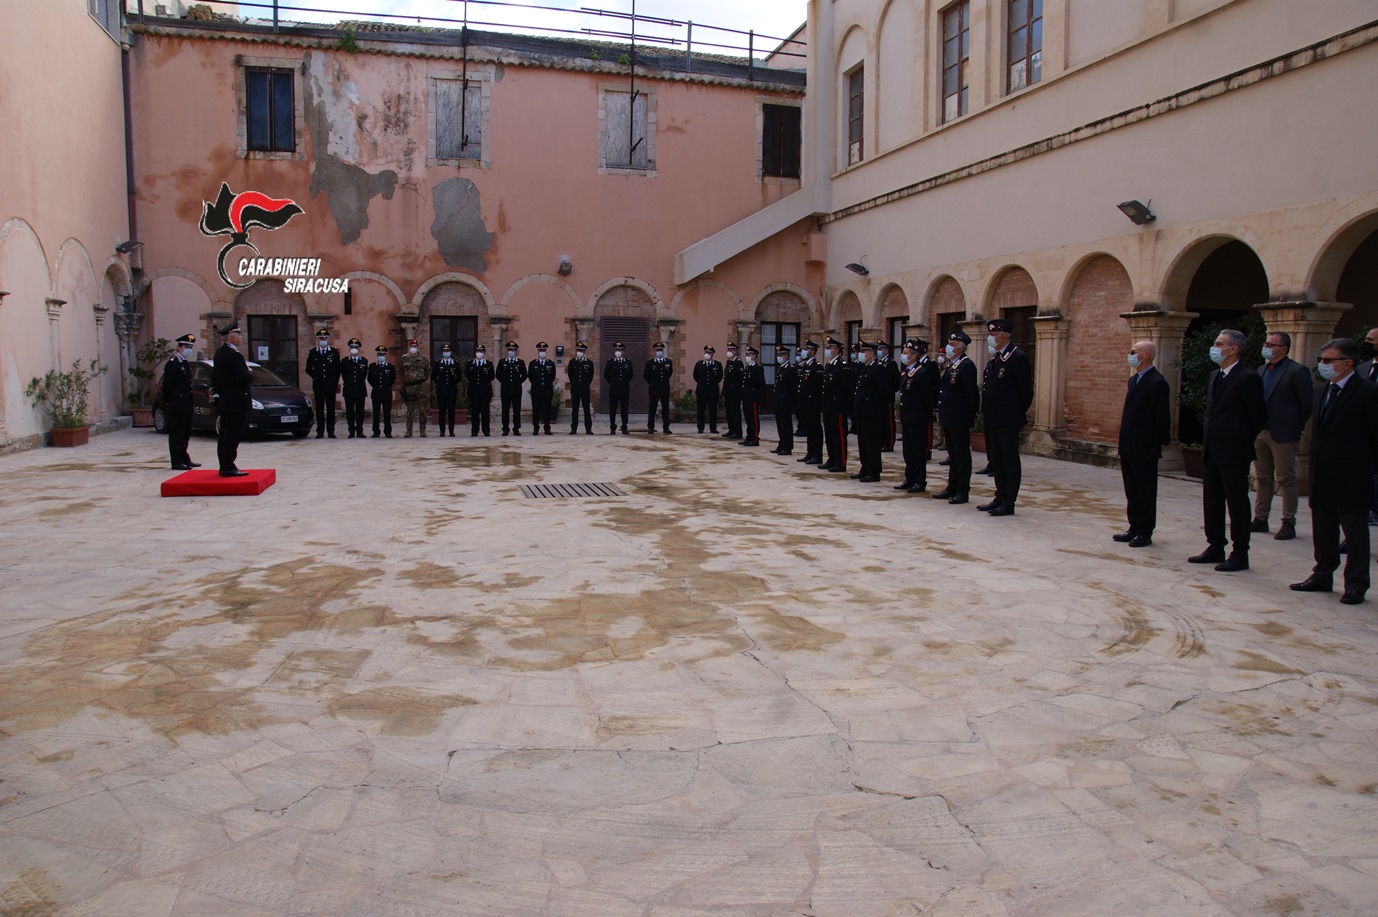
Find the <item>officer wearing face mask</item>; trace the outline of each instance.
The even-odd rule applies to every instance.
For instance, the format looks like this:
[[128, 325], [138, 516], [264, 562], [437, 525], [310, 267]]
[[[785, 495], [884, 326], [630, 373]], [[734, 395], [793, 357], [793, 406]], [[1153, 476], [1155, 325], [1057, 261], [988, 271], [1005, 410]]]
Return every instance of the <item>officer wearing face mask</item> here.
[[843, 358], [844, 346], [832, 336], [825, 339], [825, 361], [822, 368], [821, 403], [822, 421], [827, 460], [819, 466], [820, 470], [836, 473], [845, 473], [847, 469], [847, 437], [848, 419], [854, 395], [855, 384], [853, 380], [852, 365]]
[[886, 435], [885, 405], [893, 399], [888, 370], [876, 359], [877, 344], [861, 340], [858, 345], [864, 359], [854, 373], [854, 388], [852, 408], [853, 425], [858, 441], [859, 471], [852, 476], [862, 483], [872, 483], [881, 480], [882, 456]]
[[468, 389], [470, 407], [471, 437], [477, 437], [481, 431], [485, 437], [490, 436], [490, 418], [495, 372], [494, 364], [486, 359], [486, 348], [482, 345], [475, 347], [475, 358], [465, 366], [464, 371]]
[[1022, 466], [1018, 448], [1019, 432], [1027, 422], [1027, 413], [1032, 405], [1034, 393], [1031, 362], [1022, 350], [1013, 344], [1010, 334], [1013, 325], [1005, 319], [995, 319], [988, 322], [987, 344], [990, 357], [984, 370], [983, 395], [987, 452], [995, 481], [996, 493], [990, 502], [977, 508], [994, 516], [1013, 516], [1022, 477]]
[[370, 387], [373, 412], [373, 427], [372, 438], [378, 438], [380, 434], [380, 426], [386, 438], [392, 438], [392, 388], [397, 378], [397, 371], [395, 366], [388, 362], [388, 347], [379, 344], [375, 349], [377, 361], [368, 368], [367, 379]]
[[496, 377], [499, 383], [501, 407], [502, 436], [508, 435], [510, 429], [517, 436], [521, 436], [521, 409], [522, 385], [527, 377], [527, 366], [518, 356], [518, 343], [510, 340], [507, 344], [507, 356], [496, 365]]
[[341, 362], [339, 352], [329, 345], [329, 332], [323, 328], [316, 332], [317, 346], [309, 353], [304, 371], [313, 379], [312, 388], [315, 407], [316, 438], [320, 439], [328, 434], [329, 438], [335, 438], [335, 402], [341, 374]]
[[746, 429], [745, 437], [739, 445], [750, 447], [759, 446], [760, 415], [760, 403], [764, 393], [765, 384], [764, 369], [759, 363], [759, 352], [749, 345], [746, 349], [746, 357], [743, 373], [743, 410]]
[[553, 409], [552, 404], [556, 374], [556, 367], [554, 362], [548, 358], [548, 344], [544, 341], [537, 343], [537, 358], [530, 361], [528, 368], [528, 379], [530, 383], [532, 435], [540, 435], [543, 428], [545, 435], [551, 435], [550, 422]]
[[738, 357], [738, 345], [730, 342], [726, 348], [727, 355], [723, 368], [722, 396], [725, 412], [725, 418], [727, 429], [722, 437], [741, 440], [742, 436], [742, 385], [744, 365]]
[[790, 348], [780, 344], [776, 349], [775, 377], [772, 390], [774, 402], [773, 406], [777, 430], [778, 446], [772, 453], [783, 456], [791, 455], [793, 450], [795, 400], [798, 387], [798, 367], [791, 362]]
[[176, 349], [165, 365], [160, 384], [163, 407], [167, 421], [169, 455], [172, 469], [185, 471], [200, 466], [190, 460], [187, 449], [192, 427], [193, 409], [191, 360], [194, 349], [195, 335], [187, 334], [176, 339]]
[[420, 437], [426, 437], [426, 427], [430, 409], [430, 364], [419, 351], [419, 342], [413, 339], [408, 341], [408, 352], [402, 359], [401, 373], [403, 382], [403, 400], [406, 406], [406, 428], [404, 437], [408, 438], [412, 436], [414, 426], [418, 421]]
[[348, 430], [348, 438], [364, 438], [364, 404], [367, 391], [366, 385], [369, 366], [367, 359], [360, 354], [362, 344], [358, 338], [351, 338], [348, 343], [349, 355], [342, 358], [340, 362], [340, 372], [343, 383], [342, 390]]
[[610, 403], [609, 409], [610, 435], [617, 434], [617, 415], [620, 406], [621, 418], [621, 433], [628, 435], [628, 419], [630, 392], [630, 387], [634, 372], [631, 362], [625, 358], [625, 350], [622, 342], [617, 340], [614, 344], [614, 355], [605, 365], [603, 376], [609, 387]]
[[893, 452], [897, 438], [897, 431], [895, 411], [895, 396], [899, 390], [902, 370], [898, 362], [892, 359], [889, 343], [879, 339], [876, 343], [876, 361], [885, 371], [890, 384], [889, 398], [884, 412], [885, 430], [885, 443], [880, 451], [887, 453]]
[[[1367, 330], [1363, 341], [1359, 345], [1359, 355], [1360, 363], [1355, 370], [1356, 375], [1364, 380], [1378, 384], [1378, 348], [1378, 327], [1372, 327]], [[1378, 476], [1375, 476], [1371, 502], [1369, 508], [1368, 525], [1378, 525]]]
[[815, 341], [806, 340], [801, 348], [801, 356], [796, 372], [795, 410], [805, 441], [805, 455], [796, 461], [809, 465], [820, 465], [823, 461], [823, 447], [824, 439], [822, 421], [820, 416], [823, 378], [823, 369], [816, 358], [820, 347]]
[[701, 434], [705, 432], [705, 419], [706, 415], [713, 435], [718, 433], [719, 388], [724, 376], [723, 365], [715, 359], [715, 348], [707, 344], [704, 349], [703, 359], [695, 364], [693, 373], [697, 410], [697, 432]]
[[443, 437], [447, 435], [454, 438], [454, 426], [459, 388], [462, 376], [460, 365], [454, 360], [451, 345], [447, 343], [443, 345], [440, 358], [434, 362], [431, 368], [431, 377], [434, 385], [439, 419], [439, 436]]
[[669, 405], [671, 381], [673, 374], [673, 362], [666, 354], [666, 345], [664, 341], [655, 343], [655, 355], [647, 363], [643, 373], [643, 378], [648, 384], [649, 403], [648, 412], [648, 433], [654, 434], [657, 408], [661, 408], [662, 432], [668, 434], [672, 432], [669, 425]]
[[903, 426], [903, 453], [905, 465], [904, 479], [894, 489], [920, 494], [926, 490], [926, 464], [931, 444], [933, 412], [937, 404], [940, 383], [936, 365], [927, 359], [928, 342], [916, 338], [906, 341], [900, 360], [904, 363], [900, 384], [900, 419]]
[[594, 363], [587, 358], [587, 343], [579, 340], [576, 344], [576, 357], [567, 365], [567, 375], [571, 400], [571, 435], [577, 434], [580, 409], [582, 405], [585, 434], [591, 434], [591, 386], [595, 371]]
[[965, 353], [971, 341], [965, 332], [957, 330], [950, 335], [945, 351], [947, 362], [943, 371], [939, 400], [938, 416], [949, 452], [948, 481], [944, 489], [932, 495], [933, 499], [945, 499], [952, 504], [968, 503], [972, 466], [970, 435], [980, 408], [980, 395], [975, 364]]

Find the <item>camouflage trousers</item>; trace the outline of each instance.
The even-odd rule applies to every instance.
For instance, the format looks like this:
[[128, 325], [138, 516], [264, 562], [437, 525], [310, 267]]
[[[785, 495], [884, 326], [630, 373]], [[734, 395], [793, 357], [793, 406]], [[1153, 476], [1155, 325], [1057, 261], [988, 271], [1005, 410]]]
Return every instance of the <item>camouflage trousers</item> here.
[[412, 435], [414, 424], [419, 422], [420, 435], [425, 436], [426, 425], [429, 412], [429, 401], [428, 392], [425, 386], [405, 386], [406, 425], [405, 436]]

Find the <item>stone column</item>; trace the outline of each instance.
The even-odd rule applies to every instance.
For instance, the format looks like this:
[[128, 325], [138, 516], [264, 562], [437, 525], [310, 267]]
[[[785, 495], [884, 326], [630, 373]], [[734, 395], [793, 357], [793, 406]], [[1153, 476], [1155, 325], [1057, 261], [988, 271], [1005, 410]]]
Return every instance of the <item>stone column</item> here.
[[675, 362], [677, 367], [682, 371], [685, 367], [685, 356], [684, 349], [678, 335], [679, 327], [683, 321], [679, 319], [662, 318], [655, 321], [657, 335], [657, 339], [665, 342], [667, 346], [667, 355]]
[[62, 370], [60, 346], [60, 335], [59, 322], [61, 314], [61, 307], [66, 304], [65, 300], [52, 297], [46, 297], [45, 301], [50, 322], [50, 364], [54, 369]]
[[142, 318], [142, 313], [128, 311], [116, 312], [114, 323], [114, 329], [120, 344], [119, 353], [122, 403], [127, 403], [130, 381], [129, 371], [134, 365], [134, 345]]
[[[97, 359], [100, 359], [103, 353], [105, 318], [111, 308], [98, 302], [92, 305], [96, 326], [96, 351]], [[104, 421], [108, 415], [106, 407], [107, 401], [105, 395], [107, 386], [106, 373], [99, 377], [95, 411], [94, 416], [97, 421]]]
[[1051, 454], [1065, 429], [1065, 400], [1067, 352], [1070, 324], [1058, 311], [1033, 318], [1036, 342], [1036, 364], [1034, 368], [1035, 389], [1033, 426], [1029, 438], [1030, 447], [1039, 454]]
[[758, 322], [754, 320], [736, 320], [734, 324], [736, 328], [736, 340], [743, 352], [747, 344], [759, 347], [759, 343], [756, 339], [756, 333], [758, 326]]
[[504, 359], [506, 347], [508, 330], [513, 319], [509, 316], [490, 316], [489, 320], [493, 333], [490, 350], [493, 354], [492, 360]]
[[1182, 466], [1178, 426], [1180, 403], [1179, 399], [1181, 383], [1180, 355], [1183, 338], [1192, 320], [1199, 316], [1195, 313], [1161, 310], [1154, 303], [1137, 306], [1134, 311], [1119, 314], [1129, 325], [1132, 342], [1146, 340], [1156, 345], [1158, 354], [1155, 365], [1168, 382], [1172, 393], [1172, 445], [1166, 448], [1160, 466], [1164, 470], [1180, 470]]
[[417, 328], [420, 322], [419, 313], [411, 312], [400, 312], [395, 317], [397, 322], [400, 338], [397, 349], [399, 353], [405, 353], [407, 341], [411, 339], [417, 338]]
[[312, 335], [311, 346], [315, 346], [314, 334], [322, 330], [333, 333], [332, 326], [335, 316], [329, 313], [308, 313], [307, 317], [312, 327]]
[[[597, 322], [593, 317], [574, 317], [567, 320], [571, 326], [574, 337], [573, 344], [577, 345], [578, 341], [590, 342], [593, 337]], [[590, 358], [597, 361], [600, 354], [595, 350]]]
[[967, 346], [966, 354], [976, 365], [978, 373], [978, 380], [983, 378], [984, 368], [988, 358], [986, 340], [988, 336], [986, 319], [979, 319], [961, 322], [957, 324], [971, 340], [971, 344]]

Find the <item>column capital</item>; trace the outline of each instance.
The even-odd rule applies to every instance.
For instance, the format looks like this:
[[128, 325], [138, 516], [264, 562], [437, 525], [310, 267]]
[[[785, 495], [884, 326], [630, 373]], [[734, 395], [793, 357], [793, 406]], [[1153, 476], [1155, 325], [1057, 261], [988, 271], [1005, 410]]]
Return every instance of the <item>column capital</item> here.
[[1138, 332], [1154, 329], [1170, 333], [1184, 334], [1193, 319], [1198, 318], [1198, 313], [1160, 309], [1154, 304], [1138, 305], [1132, 312], [1120, 313], [1120, 317], [1127, 321], [1133, 331]]
[[103, 325], [107, 314], [111, 311], [110, 307], [106, 306], [101, 303], [95, 303], [92, 307], [97, 325]]
[[1305, 330], [1331, 329], [1343, 313], [1354, 307], [1349, 303], [1323, 303], [1311, 301], [1279, 301], [1257, 304], [1251, 307], [1262, 315], [1270, 331], [1298, 332]]
[[137, 312], [122, 312], [115, 313], [114, 324], [115, 332], [119, 338], [130, 338], [137, 334], [143, 315]]
[[48, 315], [54, 320], [60, 317], [61, 313], [61, 308], [68, 301], [53, 297], [47, 297], [45, 300]]

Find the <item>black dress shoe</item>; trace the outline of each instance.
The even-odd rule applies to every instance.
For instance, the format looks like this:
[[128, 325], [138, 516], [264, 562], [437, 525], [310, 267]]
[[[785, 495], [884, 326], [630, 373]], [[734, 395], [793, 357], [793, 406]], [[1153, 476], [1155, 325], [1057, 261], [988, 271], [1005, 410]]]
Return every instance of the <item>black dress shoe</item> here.
[[969, 495], [955, 495], [948, 499], [949, 504], [966, 504], [969, 500]]
[[1209, 548], [1200, 554], [1189, 557], [1187, 562], [1195, 564], [1202, 564], [1219, 563], [1225, 560], [1224, 550]]
[[1015, 508], [1011, 505], [1002, 504], [990, 510], [989, 515], [993, 517], [1004, 516], [1011, 516], [1015, 514]]
[[908, 490], [912, 483], [906, 480], [898, 484], [893, 487], [894, 490]]
[[235, 477], [248, 476], [248, 473], [240, 470], [233, 470], [229, 471], [223, 471], [219, 472], [219, 476], [228, 478], [231, 477]]
[[1153, 543], [1151, 536], [1146, 534], [1136, 534], [1128, 543], [1129, 547], [1134, 548], [1140, 548], [1149, 546]]
[[194, 468], [201, 467], [201, 463], [189, 462], [185, 462], [190, 468]]
[[329, 438], [333, 439], [337, 438], [336, 434], [333, 432], [331, 432], [327, 434], [327, 438]]
[[976, 509], [986, 512], [991, 512], [1002, 506], [1001, 502], [998, 500], [994, 500], [986, 504], [978, 505]]
[[933, 499], [947, 499], [955, 495], [955, 491], [949, 488], [945, 488], [931, 495]]
[[1116, 534], [1112, 536], [1112, 540], [1119, 543], [1126, 543], [1132, 541], [1138, 534], [1131, 530], [1125, 532]]
[[950, 466], [951, 462], [950, 458], [942, 460], [938, 463], [941, 466]]
[[1257, 519], [1253, 519], [1250, 524], [1250, 529], [1251, 533], [1267, 533], [1269, 529], [1267, 520]]
[[1365, 598], [1365, 592], [1357, 588], [1346, 588], [1345, 592], [1340, 600], [1342, 604], [1351, 605], [1356, 605], [1364, 602]]
[[989, 464], [982, 469], [976, 472], [977, 474], [986, 475], [993, 475], [993, 470]]
[[380, 437], [380, 433], [376, 432], [371, 433], [371, 438], [378, 438]]
[[1224, 561], [1215, 565], [1214, 569], [1219, 572], [1236, 572], [1250, 569], [1247, 558], [1233, 554]]
[[325, 434], [322, 432], [318, 432], [315, 438], [320, 439], [325, 438]]
[[822, 464], [822, 458], [817, 456], [810, 456], [803, 459], [803, 464], [817, 466]]
[[908, 488], [908, 493], [926, 493], [926, 485], [921, 483], [915, 483]]
[[1279, 530], [1274, 536], [1274, 540], [1292, 540], [1296, 538], [1295, 524], [1284, 521], [1280, 526]]
[[749, 447], [759, 447], [759, 441], [755, 440], [747, 440], [740, 443], [739, 445]]
[[830, 462], [826, 463], [823, 463], [818, 466], [819, 470], [828, 471], [833, 471], [836, 467], [835, 463]]
[[171, 470], [183, 471], [187, 471], [191, 470], [191, 466], [187, 464], [180, 463], [171, 465]]
[[854, 479], [858, 479], [863, 476], [859, 473], [854, 473], [850, 475], [850, 478]]
[[1300, 592], [1333, 592], [1333, 580], [1313, 574], [1306, 579], [1300, 582], [1288, 585], [1290, 590]]
[[826, 469], [830, 472], [835, 473], [846, 473], [846, 467], [837, 467], [836, 466]]
[[877, 475], [862, 475], [857, 478], [859, 483], [871, 483], [878, 482], [882, 479]]

